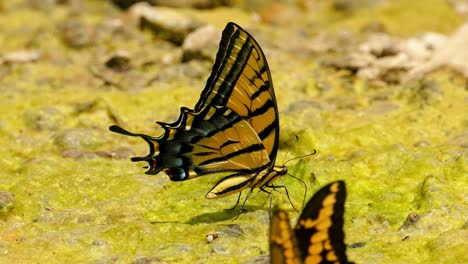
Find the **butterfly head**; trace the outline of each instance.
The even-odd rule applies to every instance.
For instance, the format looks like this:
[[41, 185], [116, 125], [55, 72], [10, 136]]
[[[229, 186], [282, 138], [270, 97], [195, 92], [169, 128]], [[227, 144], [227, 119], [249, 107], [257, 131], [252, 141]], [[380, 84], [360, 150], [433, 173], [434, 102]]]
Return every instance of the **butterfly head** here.
[[275, 177], [278, 177], [286, 175], [288, 172], [288, 170], [286, 166], [274, 166], [273, 169], [274, 174], [275, 172]]

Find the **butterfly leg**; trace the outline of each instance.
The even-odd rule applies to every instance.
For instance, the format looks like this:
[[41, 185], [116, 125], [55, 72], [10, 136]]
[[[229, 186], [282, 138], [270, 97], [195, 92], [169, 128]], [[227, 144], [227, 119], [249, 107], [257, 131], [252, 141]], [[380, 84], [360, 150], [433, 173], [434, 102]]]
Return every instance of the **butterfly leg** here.
[[299, 212], [292, 202], [290, 198], [289, 193], [286, 187], [286, 186], [281, 185], [275, 186], [277, 185], [267, 185], [265, 186], [274, 190], [281, 188], [283, 188], [285, 191], [288, 199], [291, 205], [296, 212], [299, 213]]
[[247, 201], [250, 197], [252, 193], [252, 190], [250, 190], [250, 191], [247, 195], [244, 200], [244, 202], [243, 202], [238, 214], [234, 219], [235, 221], [243, 211], [246, 203]]
[[[260, 190], [268, 194], [269, 206], [269, 218], [271, 222], [272, 216], [272, 192], [268, 191], [262, 186], [261, 188], [260, 186]], [[261, 207], [263, 208], [266, 202], [266, 198], [263, 203]]]
[[223, 210], [227, 211], [230, 211], [234, 209], [238, 206], [241, 196], [242, 193], [240, 191], [236, 202], [234, 206], [230, 208], [226, 209]]
[[[260, 190], [268, 194], [268, 198], [270, 201], [270, 211], [271, 213], [271, 209], [272, 197], [271, 192], [266, 190], [266, 188], [265, 190], [263, 186], [259, 188], [261, 189]], [[263, 208], [266, 202], [266, 198], [264, 201], [265, 202], [263, 202], [261, 207]]]

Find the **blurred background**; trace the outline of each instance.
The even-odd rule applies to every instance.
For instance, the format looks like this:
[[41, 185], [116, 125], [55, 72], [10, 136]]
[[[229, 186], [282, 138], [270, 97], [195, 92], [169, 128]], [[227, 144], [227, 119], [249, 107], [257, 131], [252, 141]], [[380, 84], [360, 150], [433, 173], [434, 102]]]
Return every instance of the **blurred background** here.
[[[247, 202], [247, 212], [233, 220], [238, 213], [222, 210], [234, 206], [237, 196], [209, 201], [203, 197], [220, 178], [214, 174], [183, 182], [171, 182], [166, 175], [145, 175], [144, 165], [130, 162], [129, 157], [147, 155], [147, 144], [140, 139], [124, 137], [107, 131], [110, 125], [117, 124], [131, 131], [157, 136], [163, 132], [155, 121], [174, 122], [183, 106], [192, 108], [197, 101], [210, 73], [224, 26], [230, 21], [239, 24], [259, 42], [269, 63], [278, 103], [281, 129], [277, 165], [287, 159], [317, 151], [316, 155], [288, 164], [290, 173], [307, 183], [307, 199], [322, 186], [334, 180], [345, 179], [348, 190], [345, 219], [345, 228], [348, 258], [357, 263], [467, 263], [467, 175], [468, 121], [466, 117], [468, 97], [468, 2], [464, 0], [428, 0], [424, 1], [376, 0], [231, 1], [227, 0], [134, 1], [116, 0], [13, 0], [0, 2], [0, 192], [0, 262], [23, 263], [193, 263], [269, 263], [268, 235], [269, 221], [268, 194], [255, 192]], [[283, 177], [278, 184], [287, 186], [293, 204], [300, 206], [305, 190], [302, 184], [290, 177]], [[288, 211], [293, 221], [297, 218], [285, 193], [273, 191], [273, 201]]]

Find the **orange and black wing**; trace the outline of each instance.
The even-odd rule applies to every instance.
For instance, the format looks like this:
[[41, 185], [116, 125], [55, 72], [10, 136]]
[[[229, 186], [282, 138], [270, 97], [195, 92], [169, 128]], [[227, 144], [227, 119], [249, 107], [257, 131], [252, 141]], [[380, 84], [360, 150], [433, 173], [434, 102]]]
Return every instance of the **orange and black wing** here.
[[270, 249], [271, 263], [275, 264], [296, 263], [319, 264], [326, 264], [330, 263], [339, 264], [349, 263], [346, 256], [344, 240], [343, 224], [344, 204], [346, 196], [346, 190], [344, 181], [337, 181], [327, 185], [321, 189], [310, 199], [299, 218], [298, 222], [294, 230], [291, 230], [286, 212], [279, 210], [275, 210], [271, 221], [270, 234]]
[[[229, 22], [223, 32], [220, 46], [212, 72], [198, 102], [193, 110], [185, 107], [181, 107], [181, 112], [177, 121], [173, 123], [157, 122], [164, 130], [163, 134], [158, 137], [129, 132], [117, 126], [111, 126], [109, 130], [121, 134], [143, 138], [150, 145], [150, 153], [143, 157], [134, 157], [131, 161], [145, 161], [149, 163], [147, 174], [156, 174], [163, 170], [170, 176], [171, 180], [176, 181], [186, 180], [197, 176], [219, 172], [232, 172], [238, 174], [252, 174], [273, 167], [278, 147], [279, 125], [277, 107], [270, 74], [264, 54], [258, 44], [250, 35], [237, 25]], [[241, 185], [247, 185], [249, 181], [244, 181]]]
[[270, 247], [270, 258], [272, 264], [298, 264], [302, 263], [294, 235], [294, 233], [291, 228], [289, 218], [286, 212], [283, 210], [275, 208], [271, 219], [270, 228], [270, 235], [269, 239]]
[[246, 119], [258, 135], [269, 155], [270, 161], [275, 161], [278, 146], [279, 134], [279, 122], [277, 106], [271, 75], [264, 53], [254, 38], [248, 33], [235, 23], [230, 22], [224, 29], [215, 62], [210, 76], [198, 102], [195, 107], [195, 112], [200, 111], [208, 105], [221, 106], [227, 107]]
[[346, 254], [346, 247], [344, 241], [343, 221], [344, 209], [344, 204], [346, 196], [346, 189], [344, 181], [336, 181], [320, 189], [311, 199], [305, 207], [294, 230], [301, 258], [306, 263], [349, 263]]

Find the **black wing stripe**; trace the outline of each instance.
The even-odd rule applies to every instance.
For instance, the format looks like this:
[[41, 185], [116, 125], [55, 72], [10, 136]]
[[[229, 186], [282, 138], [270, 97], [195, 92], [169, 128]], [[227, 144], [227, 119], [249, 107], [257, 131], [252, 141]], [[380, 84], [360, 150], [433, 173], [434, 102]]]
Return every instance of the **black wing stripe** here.
[[[212, 99], [211, 103], [215, 105], [223, 106], [227, 104], [227, 101], [231, 95], [233, 89], [230, 89], [231, 86], [236, 83], [243, 70], [247, 63], [247, 59], [249, 56], [253, 47], [248, 43], [250, 42], [245, 42], [242, 46], [237, 56], [236, 60], [229, 70], [228, 74], [227, 74], [225, 79], [219, 84], [218, 90], [223, 92], [216, 94]], [[233, 42], [232, 45], [236, 48], [236, 42]]]
[[[240, 36], [241, 32], [237, 30], [233, 32], [234, 28], [228, 27], [225, 30], [220, 46], [224, 44], [224, 49], [218, 51], [216, 61], [213, 67], [212, 74], [209, 78], [206, 86], [200, 98], [195, 107], [195, 111], [201, 110], [206, 104], [221, 106], [225, 106], [231, 94], [233, 86], [236, 82], [241, 74], [246, 64], [252, 48], [248, 41], [243, 41]], [[238, 50], [239, 50], [237, 55], [233, 55], [233, 53]]]
[[229, 51], [228, 47], [231, 40], [236, 29], [235, 24], [229, 23], [224, 30], [222, 36], [219, 46], [219, 49], [216, 56], [215, 62], [212, 69], [212, 72], [207, 81], [207, 84], [202, 92], [199, 100], [195, 106], [195, 111], [199, 111], [206, 105], [210, 103], [206, 100], [208, 99], [210, 94], [214, 91], [211, 90], [214, 89], [214, 82], [218, 77], [222, 70], [225, 66], [226, 61], [225, 58], [231, 56], [232, 48]]
[[262, 144], [254, 144], [250, 146], [249, 146], [234, 152], [232, 152], [227, 155], [216, 158], [214, 158], [209, 160], [205, 160], [205, 161], [200, 163], [199, 166], [203, 166], [204, 165], [221, 161], [229, 160], [230, 159], [244, 154], [248, 154], [252, 152], [263, 150], [264, 148]]
[[268, 137], [271, 133], [275, 131], [275, 127], [276, 127], [274, 122], [271, 123], [271, 124], [266, 127], [265, 128], [265, 129], [261, 131], [258, 135], [261, 140], [262, 140]]
[[268, 100], [260, 107], [256, 109], [251, 113], [251, 117], [252, 119], [265, 113], [271, 108], [274, 108], [274, 103], [270, 100]]
[[220, 145], [220, 148], [226, 147], [232, 144], [236, 144], [241, 142], [239, 141], [227, 140], [229, 141], [227, 141], [224, 143]]
[[[250, 98], [252, 101], [256, 99], [256, 98], [261, 95], [260, 94], [264, 92], [268, 92], [269, 90], [269, 86], [265, 84], [263, 85], [256, 91], [252, 94]], [[251, 81], [252, 83], [254, 82], [252, 81]]]

